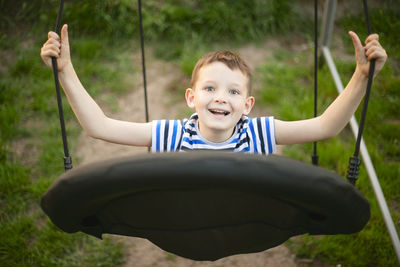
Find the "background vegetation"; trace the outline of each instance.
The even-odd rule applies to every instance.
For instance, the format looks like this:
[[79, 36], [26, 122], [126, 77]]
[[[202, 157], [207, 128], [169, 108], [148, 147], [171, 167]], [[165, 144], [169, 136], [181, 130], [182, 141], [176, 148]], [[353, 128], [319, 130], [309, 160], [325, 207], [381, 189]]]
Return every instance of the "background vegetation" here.
[[[13, 1], [0, 0], [0, 238], [0, 266], [115, 266], [123, 263], [124, 246], [113, 240], [100, 241], [82, 234], [66, 234], [56, 228], [39, 208], [40, 197], [62, 171], [62, 149], [51, 71], [44, 67], [39, 57], [40, 48], [46, 37], [46, 32], [54, 27], [58, 4], [57, 0]], [[179, 63], [183, 71], [189, 75], [199, 54], [218, 43], [230, 43], [233, 47], [250, 42], [259, 42], [267, 37], [291, 40], [295, 35], [307, 40], [312, 40], [312, 18], [307, 1], [249, 0], [228, 1], [146, 0], [143, 4], [145, 34], [147, 43], [153, 46], [161, 58]], [[130, 61], [129, 52], [137, 48], [138, 23], [137, 6], [129, 0], [87, 1], [70, 0], [65, 2], [63, 20], [69, 24], [75, 42], [70, 44], [76, 55], [74, 62], [81, 79], [90, 84], [89, 93], [95, 96], [101, 92], [109, 91], [117, 97], [132, 87], [131, 72], [137, 71]], [[400, 225], [400, 167], [399, 163], [400, 103], [399, 99], [400, 81], [400, 56], [398, 31], [400, 24], [400, 6], [398, 0], [374, 1], [370, 16], [373, 30], [379, 32], [389, 56], [388, 63], [375, 81], [368, 114], [365, 139], [398, 230]], [[396, 258], [379, 209], [367, 176], [363, 168], [357, 185], [371, 203], [372, 217], [365, 229], [358, 234], [320, 237], [303, 236], [288, 243], [299, 257], [315, 258], [350, 266], [396, 266]], [[299, 119], [312, 116], [312, 47], [302, 52], [295, 52], [284, 49], [273, 50], [274, 59], [257, 69], [255, 75], [263, 85], [257, 103], [270, 107], [272, 113], [283, 119]], [[350, 132], [347, 128], [339, 137], [319, 144], [320, 164], [343, 175], [350, 155], [354, 148], [354, 141]], [[333, 42], [332, 51], [339, 50], [345, 55], [353, 54], [346, 30], [351, 29], [361, 33], [365, 31], [363, 15], [354, 7], [344, 10], [336, 21], [335, 38], [344, 42]], [[320, 96], [319, 110], [323, 110], [337, 95], [326, 66], [323, 66], [319, 74]], [[70, 144], [73, 149], [80, 130], [64, 98], [64, 107]], [[311, 145], [285, 147], [285, 154], [309, 162]], [[355, 63], [344, 56], [336, 59], [343, 81], [350, 77]]]

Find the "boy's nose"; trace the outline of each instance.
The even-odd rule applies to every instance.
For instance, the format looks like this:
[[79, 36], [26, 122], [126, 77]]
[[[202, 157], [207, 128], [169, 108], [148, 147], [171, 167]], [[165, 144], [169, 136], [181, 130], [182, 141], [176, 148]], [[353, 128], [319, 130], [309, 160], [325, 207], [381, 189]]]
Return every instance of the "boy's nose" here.
[[226, 98], [226, 96], [222, 93], [218, 93], [216, 94], [215, 94], [214, 98], [214, 102], [219, 103], [227, 103]]

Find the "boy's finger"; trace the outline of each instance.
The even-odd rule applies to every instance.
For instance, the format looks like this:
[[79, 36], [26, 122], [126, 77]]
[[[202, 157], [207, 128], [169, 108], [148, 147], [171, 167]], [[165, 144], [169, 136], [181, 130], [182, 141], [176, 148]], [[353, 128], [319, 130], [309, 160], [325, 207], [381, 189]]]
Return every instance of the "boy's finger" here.
[[370, 41], [377, 40], [378, 42], [379, 38], [379, 35], [375, 33], [376, 34], [372, 34], [367, 37], [365, 41], [365, 43], [372, 42]]
[[381, 46], [377, 40], [373, 40], [371, 41], [367, 44], [365, 46], [365, 50], [367, 50], [372, 47], [374, 46], [377, 47], [381, 47]]
[[61, 30], [61, 41], [62, 43], [67, 45], [69, 44], [68, 31], [68, 25], [66, 24], [64, 24]]
[[359, 38], [357, 34], [352, 31], [349, 31], [349, 34], [352, 39], [354, 48], [355, 48], [356, 55], [358, 55], [358, 54], [363, 52], [363, 47]]
[[58, 34], [52, 31], [51, 30], [48, 34], [48, 38], [50, 38], [59, 39], [59, 38]]
[[379, 60], [379, 59], [384, 60], [386, 59], [386, 54], [384, 52], [380, 51], [372, 51], [368, 56], [368, 60], [376, 59]]
[[386, 51], [384, 49], [375, 47], [372, 47], [366, 51], [366, 56], [367, 56], [369, 60], [373, 58], [384, 60], [386, 60], [387, 56]]
[[52, 57], [59, 58], [59, 56], [60, 56], [58, 51], [53, 50], [49, 50], [47, 51], [46, 51], [48, 56]]
[[56, 53], [58, 54], [56, 55], [60, 54], [60, 49], [57, 47], [53, 46], [52, 48], [51, 46], [49, 50], [54, 51]]
[[46, 42], [49, 44], [50, 44], [54, 45], [58, 47], [60, 47], [60, 42], [59, 41], [54, 39], [51, 39]]
[[59, 56], [59, 49], [58, 51], [55, 49], [43, 48], [41, 51], [42, 58], [43, 57], [54, 57], [58, 58]]

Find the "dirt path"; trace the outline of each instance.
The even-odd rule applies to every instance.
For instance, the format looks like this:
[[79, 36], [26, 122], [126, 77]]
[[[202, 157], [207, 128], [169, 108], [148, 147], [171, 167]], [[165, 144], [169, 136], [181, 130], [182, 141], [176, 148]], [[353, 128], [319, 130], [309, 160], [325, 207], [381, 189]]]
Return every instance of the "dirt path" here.
[[[127, 250], [126, 261], [125, 267], [138, 266], [142, 267], [151, 266], [178, 266], [283, 266], [287, 267], [305, 265], [296, 263], [295, 257], [287, 247], [282, 245], [264, 252], [244, 255], [237, 255], [221, 259], [215, 262], [198, 262], [182, 258], [168, 253], [160, 249], [145, 239], [126, 237], [115, 237], [117, 241], [125, 242]], [[183, 77], [179, 67], [172, 64], [156, 60], [150, 55], [152, 53], [147, 53], [147, 68], [150, 120], [162, 118], [176, 118], [178, 111], [184, 110], [185, 106], [184, 100], [181, 103], [170, 106], [166, 105], [172, 101], [166, 89], [170, 85]], [[90, 138], [82, 133], [79, 139], [77, 147], [76, 155], [82, 159], [82, 164], [114, 157], [130, 155], [141, 153], [147, 153], [147, 149], [124, 146], [108, 143]], [[134, 121], [144, 121], [144, 102], [141, 82], [138, 82], [136, 89], [121, 98], [119, 102], [119, 112], [112, 114], [105, 109], [105, 113], [113, 118]], [[257, 48], [256, 46], [251, 45], [239, 49], [239, 52], [251, 66], [254, 69], [265, 61], [271, 54], [270, 50]], [[255, 108], [251, 115], [255, 116], [268, 113], [264, 110], [260, 108]], [[137, 81], [141, 81], [141, 73], [137, 73]], [[135, 55], [137, 62], [141, 62], [139, 55]], [[279, 45], [273, 42], [268, 45], [274, 46]], [[254, 88], [254, 93], [257, 94], [257, 88]]]

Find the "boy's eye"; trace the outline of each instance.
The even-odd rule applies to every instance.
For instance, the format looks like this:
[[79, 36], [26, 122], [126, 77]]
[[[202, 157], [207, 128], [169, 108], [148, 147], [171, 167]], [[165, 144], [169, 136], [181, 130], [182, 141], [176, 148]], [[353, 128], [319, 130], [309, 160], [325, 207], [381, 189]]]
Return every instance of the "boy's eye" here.
[[231, 94], [236, 95], [240, 94], [239, 90], [233, 89], [231, 89], [230, 92]]
[[210, 87], [206, 87], [205, 90], [210, 92], [215, 90], [213, 89], [215, 88], [208, 86]]

